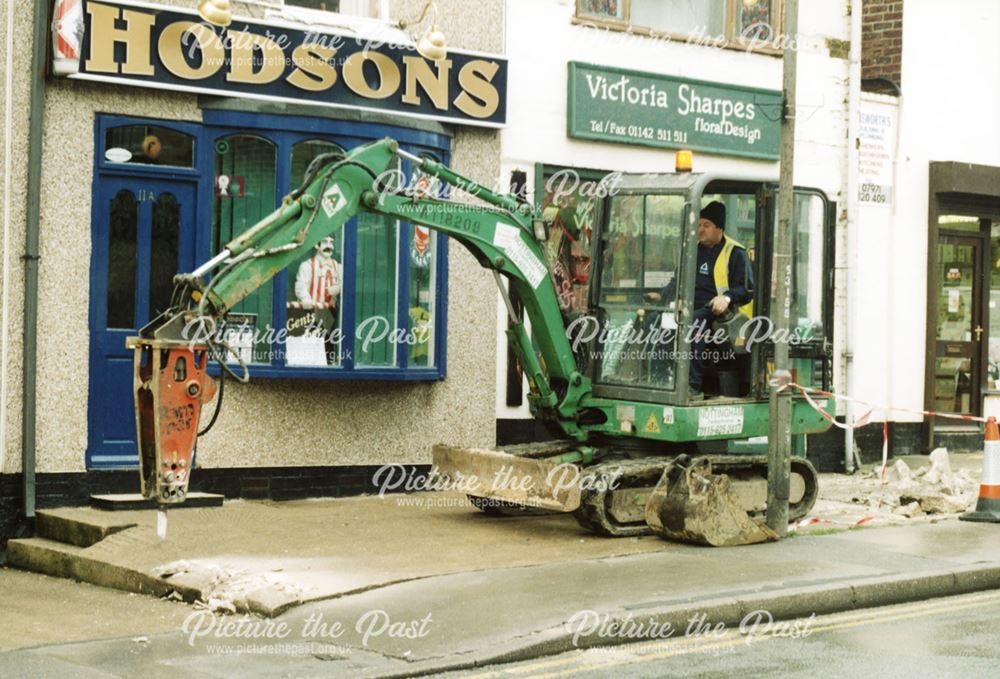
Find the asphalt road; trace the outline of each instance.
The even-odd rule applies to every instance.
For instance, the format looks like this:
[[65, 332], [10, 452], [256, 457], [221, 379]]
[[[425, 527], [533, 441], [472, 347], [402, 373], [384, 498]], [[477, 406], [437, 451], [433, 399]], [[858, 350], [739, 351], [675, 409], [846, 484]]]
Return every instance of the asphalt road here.
[[645, 636], [666, 637], [628, 645], [586, 649], [526, 662], [485, 668], [480, 672], [448, 675], [480, 679], [582, 677], [712, 677], [729, 676], [810, 678], [865, 677], [912, 679], [923, 677], [996, 677], [1000, 669], [1000, 590], [804, 619], [788, 624], [768, 623], [765, 613], [745, 621], [744, 629], [719, 629], [708, 621], [697, 621], [687, 630], [675, 630], [670, 637], [661, 629]]

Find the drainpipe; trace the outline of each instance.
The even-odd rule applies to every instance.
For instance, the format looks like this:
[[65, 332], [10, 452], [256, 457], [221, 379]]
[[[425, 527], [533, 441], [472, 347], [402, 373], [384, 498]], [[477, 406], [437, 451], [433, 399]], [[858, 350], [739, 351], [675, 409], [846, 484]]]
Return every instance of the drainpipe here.
[[36, 406], [37, 327], [38, 295], [40, 195], [44, 102], [45, 67], [48, 33], [48, 3], [36, 2], [33, 32], [33, 50], [30, 74], [31, 80], [27, 199], [24, 262], [23, 380], [22, 451], [23, 510], [25, 520], [33, 524], [35, 516]]
[[9, 354], [10, 338], [9, 333], [10, 269], [11, 203], [13, 192], [11, 183], [13, 175], [11, 153], [12, 149], [13, 111], [12, 97], [14, 69], [12, 65], [14, 21], [14, 3], [7, 3], [4, 74], [5, 86], [4, 117], [2, 134], [4, 163], [3, 168], [3, 213], [1, 218], [3, 226], [2, 295], [0, 302], [0, 475], [6, 469], [8, 396], [9, 374]]
[[[858, 151], [857, 147], [861, 82], [862, 0], [850, 0], [851, 13], [849, 67], [847, 169], [846, 201], [847, 205], [846, 268], [847, 290], [844, 314], [845, 337], [844, 358], [846, 369], [845, 392], [850, 396], [855, 385], [854, 374], [854, 351], [856, 347], [854, 310], [857, 302], [856, 286], [858, 250], [857, 246], [858, 232]], [[855, 472], [854, 451], [854, 431], [850, 426], [853, 422], [852, 404], [848, 400], [845, 412], [845, 450], [844, 459], [845, 471], [849, 474]]]

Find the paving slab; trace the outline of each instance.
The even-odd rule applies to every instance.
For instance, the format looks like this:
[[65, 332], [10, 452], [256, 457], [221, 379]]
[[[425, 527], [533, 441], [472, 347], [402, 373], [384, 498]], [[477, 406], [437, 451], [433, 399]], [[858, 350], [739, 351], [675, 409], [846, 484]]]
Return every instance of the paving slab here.
[[[141, 670], [148, 676], [227, 676], [238, 665], [242, 676], [285, 674], [364, 677], [410, 676], [470, 668], [599, 645], [606, 646], [635, 640], [628, 628], [647, 636], [654, 625], [682, 633], [694, 618], [731, 627], [759, 612], [786, 619], [1000, 588], [1000, 527], [947, 520], [936, 524], [860, 529], [833, 535], [799, 536], [776, 543], [736, 548], [667, 548], [641, 553], [438, 574], [302, 605], [270, 620], [217, 614], [194, 609], [179, 629], [143, 640], [113, 639], [0, 654], [0, 674], [73, 664], [98, 670], [114, 667], [121, 674]], [[262, 633], [259, 624], [283, 625], [287, 633], [279, 638]], [[241, 623], [248, 626], [243, 633], [232, 632]]]
[[[38, 535], [81, 547], [76, 553], [36, 539], [10, 542], [11, 564], [122, 589], [160, 594], [175, 589], [186, 601], [201, 599], [215, 606], [273, 616], [306, 602], [336, 597], [409, 580], [482, 569], [535, 565], [682, 548], [653, 537], [618, 539], [597, 538], [580, 528], [571, 516], [490, 517], [474, 509], [460, 493], [420, 493], [291, 502], [232, 501], [216, 507], [187, 506], [169, 510], [166, 540], [156, 536], [156, 510], [103, 511], [87, 507], [40, 511]], [[929, 523], [941, 520], [940, 515], [908, 519], [885, 510], [873, 518], [867, 501], [886, 492], [869, 466], [853, 477], [823, 475], [820, 485], [823, 496], [814, 513], [822, 522], [798, 529], [802, 532], [848, 530], [861, 519], [871, 525]], [[951, 456], [955, 470], [981, 463], [981, 455]], [[915, 470], [928, 461], [924, 458], [906, 458]]]
[[[231, 675], [236, 665], [248, 676], [288, 673], [329, 676], [410, 676], [522, 659], [584, 647], [628, 642], [628, 625], [685, 627], [694, 616], [732, 627], [761, 609], [779, 620], [1000, 587], [1000, 525], [968, 523], [932, 516], [897, 527], [816, 526], [777, 543], [724, 549], [675, 544], [653, 537], [612, 539], [590, 536], [568, 516], [500, 518], [479, 513], [458, 493], [425, 494], [281, 503], [232, 501], [222, 507], [170, 510], [167, 540], [157, 541], [153, 511], [115, 512], [115, 525], [134, 523], [88, 547], [64, 545], [58, 560], [72, 577], [121, 574], [119, 587], [136, 581], [182, 592], [187, 596], [273, 616], [269, 619], [192, 607], [178, 628], [142, 639], [118, 638], [16, 651], [0, 656], [0, 675], [59, 674], [75, 664], [99, 673], [221, 677]], [[287, 633], [280, 637], [230, 632], [241, 624], [284, 624]], [[97, 522], [90, 509], [82, 508], [76, 519]], [[870, 491], [870, 477], [858, 491]], [[42, 549], [34, 542], [21, 550]]]
[[[464, 495], [451, 492], [292, 502], [231, 501], [220, 507], [169, 509], [166, 540], [157, 538], [155, 510], [102, 511], [87, 507], [55, 509], [47, 519], [80, 524], [79, 532], [102, 531], [106, 537], [67, 556], [67, 549], [36, 538], [10, 541], [8, 558], [12, 565], [133, 591], [161, 593], [173, 587], [189, 600], [191, 590], [201, 593], [194, 598], [230, 602], [238, 609], [272, 616], [294, 605], [365, 590], [400, 581], [462, 571], [555, 562], [583, 557], [602, 557], [678, 548], [655, 538], [611, 540], [590, 535], [568, 515], [506, 518], [488, 516], [473, 508]], [[162, 587], [150, 589], [150, 581], [158, 580]], [[92, 577], [97, 564], [107, 565]]]

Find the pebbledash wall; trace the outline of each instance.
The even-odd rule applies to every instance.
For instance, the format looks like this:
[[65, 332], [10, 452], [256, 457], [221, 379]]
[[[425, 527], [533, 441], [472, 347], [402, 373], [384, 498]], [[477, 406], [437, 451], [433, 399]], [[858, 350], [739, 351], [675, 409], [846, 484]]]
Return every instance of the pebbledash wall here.
[[[99, 463], [92, 454], [94, 411], [111, 404], [110, 396], [93, 387], [106, 375], [92, 373], [91, 329], [95, 312], [95, 273], [92, 269], [95, 191], [105, 161], [102, 132], [117, 125], [181, 126], [203, 144], [210, 121], [246, 127], [241, 133], [270, 138], [295, 129], [301, 138], [358, 139], [395, 132], [430, 147], [460, 172], [489, 185], [500, 172], [499, 130], [357, 110], [228, 99], [190, 93], [50, 77], [44, 81], [45, 108], [42, 165], [37, 393], [37, 465], [39, 506], [85, 500], [87, 491], [137, 492], [139, 478], [127, 465]], [[471, 446], [491, 446], [495, 435], [494, 391], [495, 304], [491, 278], [462, 247], [447, 250], [447, 278], [430, 299], [447, 301], [447, 309], [433, 310], [442, 321], [429, 376], [422, 379], [341, 379], [350, 375], [262, 376], [243, 386], [229, 381], [219, 422], [200, 442], [192, 489], [220, 489], [231, 495], [286, 497], [307, 494], [348, 494], [368, 489], [371, 469], [386, 463], [429, 464], [431, 444], [442, 441]], [[5, 526], [17, 511], [20, 501], [22, 389], [21, 385], [23, 276], [31, 67], [32, 3], [8, 2], [0, 18], [2, 147], [3, 270], [0, 387], [0, 490]], [[451, 48], [498, 56], [504, 52], [504, 0], [440, 0], [438, 21]], [[393, 19], [416, 17], [424, 3], [416, 0], [383, 2]], [[199, 184], [198, 229], [210, 229], [211, 179], [207, 190]], [[166, 0], [145, 7], [194, 9], [195, 0]], [[137, 189], [157, 177], [136, 169]], [[131, 410], [103, 414], [130, 424]], [[444, 243], [432, 244], [433, 257], [444, 256]], [[128, 180], [128, 168], [110, 168]], [[408, 253], [410, 243], [399, 241], [400, 251]], [[278, 185], [276, 199], [288, 190]]]
[[[502, 137], [502, 182], [518, 171], [526, 173], [528, 188], [545, 190], [537, 175], [546, 167], [590, 169], [606, 172], [673, 172], [675, 147], [653, 148], [635, 143], [607, 143], [570, 137], [567, 133], [567, 73], [569, 61], [716, 84], [773, 91], [781, 89], [782, 65], [780, 53], [749, 49], [729, 35], [726, 49], [715, 44], [723, 29], [699, 26], [697, 18], [677, 13], [678, 23], [672, 23], [668, 12], [656, 17], [654, 3], [630, 3], [634, 14], [640, 6], [648, 9], [643, 18], [661, 21], [669, 36], [644, 33], [641, 24], [629, 30], [596, 21], [574, 19], [578, 3], [565, 0], [509, 0], [506, 54], [510, 57], [509, 124]], [[839, 206], [831, 244], [840, 258], [845, 229], [843, 199], [846, 189], [846, 164], [849, 16], [846, 1], [801, 0], [798, 46], [798, 115], [796, 123], [795, 185], [818, 189]], [[497, 413], [501, 438], [519, 439], [533, 434], [525, 405], [512, 406], [503, 385], [508, 378], [505, 347], [499, 344]], [[778, 173], [778, 160], [749, 158], [722, 151], [694, 151], [694, 172]], [[844, 383], [841, 333], [834, 333], [833, 385], [840, 389]], [[843, 280], [838, 281], [833, 324], [839, 329], [843, 321]], [[720, 15], [735, 4], [721, 1], [704, 4], [715, 9], [705, 16]], [[502, 303], [496, 320], [501, 328], [507, 323]], [[758, 106], [759, 115], [777, 116], [777, 112]], [[608, 7], [594, 2], [592, 8]]]

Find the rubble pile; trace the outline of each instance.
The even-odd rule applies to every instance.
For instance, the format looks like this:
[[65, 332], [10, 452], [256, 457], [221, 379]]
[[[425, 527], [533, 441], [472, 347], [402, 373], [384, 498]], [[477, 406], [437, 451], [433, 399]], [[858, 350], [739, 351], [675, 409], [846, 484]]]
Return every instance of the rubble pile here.
[[294, 583], [292, 579], [275, 572], [259, 572], [241, 569], [229, 565], [199, 560], [178, 560], [153, 569], [158, 576], [171, 582], [195, 587], [201, 591], [202, 599], [195, 602], [196, 608], [205, 608], [214, 613], [231, 614], [248, 608], [246, 598], [267, 589], [293, 597], [301, 596], [305, 589]]
[[933, 520], [962, 513], [974, 505], [977, 496], [980, 473], [973, 470], [981, 456], [964, 456], [958, 469], [953, 468], [952, 457], [945, 448], [937, 448], [927, 457], [909, 456], [911, 464], [899, 458], [887, 468], [883, 479], [881, 465], [868, 466], [854, 476], [823, 474], [820, 484], [820, 497], [814, 510], [814, 515], [829, 522], [850, 525], [860, 523], [881, 525], [903, 523], [915, 519]]

